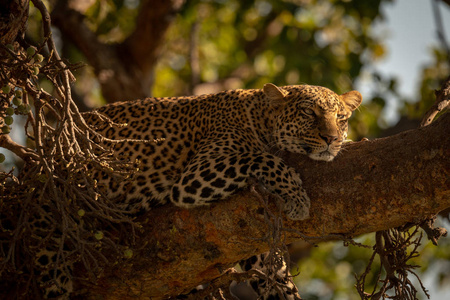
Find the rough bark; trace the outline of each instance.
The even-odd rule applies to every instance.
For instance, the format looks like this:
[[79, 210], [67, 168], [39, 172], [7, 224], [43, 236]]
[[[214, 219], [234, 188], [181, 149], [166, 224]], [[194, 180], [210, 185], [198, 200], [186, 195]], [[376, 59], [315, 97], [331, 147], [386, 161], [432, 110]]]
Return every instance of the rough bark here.
[[[428, 126], [382, 139], [354, 143], [347, 145], [339, 156], [331, 163], [313, 161], [297, 155], [286, 154], [285, 159], [300, 172], [312, 202], [311, 216], [308, 220], [295, 222], [285, 219], [284, 228], [292, 228], [312, 237], [340, 234], [347, 236], [354, 236], [399, 226], [408, 222], [415, 222], [431, 216], [450, 206], [450, 112]], [[145, 222], [139, 242], [142, 248], [134, 253], [134, 258], [107, 269], [96, 285], [89, 286], [91, 299], [101, 297], [108, 299], [158, 299], [188, 291], [200, 283], [209, 281], [220, 276], [223, 271], [239, 260], [268, 250], [267, 244], [257, 239], [264, 236], [268, 229], [261, 212], [262, 205], [255, 193], [248, 190], [239, 193], [225, 201], [206, 207], [190, 210], [181, 209], [169, 205], [149, 212], [141, 221]], [[294, 241], [300, 237], [292, 232], [286, 232], [286, 243]], [[270, 207], [277, 210], [272, 200]]]
[[10, 1], [6, 0], [0, 0], [0, 43], [4, 45], [10, 44], [14, 42], [18, 37], [22, 37], [25, 30], [28, 17], [29, 1], [27, 0]]

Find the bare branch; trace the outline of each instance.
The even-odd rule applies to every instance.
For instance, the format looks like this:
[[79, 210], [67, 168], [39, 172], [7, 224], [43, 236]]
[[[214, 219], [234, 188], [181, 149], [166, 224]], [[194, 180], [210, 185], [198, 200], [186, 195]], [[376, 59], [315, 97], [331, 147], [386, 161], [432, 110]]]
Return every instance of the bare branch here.
[[199, 84], [201, 71], [199, 56], [199, 51], [198, 47], [199, 43], [199, 33], [200, 23], [196, 21], [191, 27], [190, 33], [189, 56], [189, 63], [191, 71], [191, 77], [189, 91], [190, 94], [194, 94], [194, 89], [197, 84]]
[[434, 245], [437, 245], [437, 241], [442, 237], [446, 237], [447, 236], [447, 232], [446, 228], [434, 227], [434, 223], [436, 219], [436, 217], [432, 218], [428, 219], [421, 223], [420, 226], [426, 233], [428, 237], [429, 241], [430, 239]]
[[442, 111], [450, 105], [450, 75], [446, 80], [442, 86], [440, 90], [435, 92], [436, 98], [436, 100], [432, 107], [430, 108], [424, 116], [421, 123], [421, 127], [429, 125], [434, 119], [438, 113]]
[[40, 158], [39, 157], [35, 152], [30, 149], [20, 145], [15, 142], [11, 139], [9, 135], [3, 134], [4, 135], [0, 135], [0, 148], [4, 148], [9, 150], [25, 161], [29, 161], [30, 159], [34, 160], [38, 160]]

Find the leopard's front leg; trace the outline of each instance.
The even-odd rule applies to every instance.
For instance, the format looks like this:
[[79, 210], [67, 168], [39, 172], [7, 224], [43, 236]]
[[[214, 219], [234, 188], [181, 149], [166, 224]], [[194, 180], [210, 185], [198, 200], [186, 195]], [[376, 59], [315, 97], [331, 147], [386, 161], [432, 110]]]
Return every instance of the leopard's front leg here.
[[309, 218], [310, 200], [306, 192], [302, 186], [302, 182], [297, 172], [292, 168], [287, 166], [281, 158], [267, 153], [259, 153], [254, 160], [250, 160], [251, 165], [249, 175], [261, 180], [268, 190], [275, 194], [280, 196], [283, 202], [283, 210], [288, 217], [293, 220], [301, 220]]
[[201, 148], [185, 169], [181, 177], [173, 186], [171, 192], [171, 200], [176, 205], [188, 208], [195, 206], [204, 205], [224, 198], [234, 193], [240, 188], [245, 187], [250, 176], [255, 177], [263, 183], [269, 191], [280, 196], [283, 200], [284, 211], [290, 219], [301, 220], [309, 217], [310, 200], [301, 185], [302, 181], [294, 169], [287, 166], [281, 158], [265, 152], [253, 153], [240, 153], [236, 151], [236, 147], [208, 144]]

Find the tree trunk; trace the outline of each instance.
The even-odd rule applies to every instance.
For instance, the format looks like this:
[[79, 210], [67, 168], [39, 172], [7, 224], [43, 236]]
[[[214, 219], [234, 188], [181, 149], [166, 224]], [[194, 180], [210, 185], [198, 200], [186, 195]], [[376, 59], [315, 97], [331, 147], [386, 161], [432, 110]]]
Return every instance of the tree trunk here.
[[139, 11], [135, 30], [125, 41], [119, 44], [107, 44], [100, 41], [94, 32], [89, 29], [84, 22], [84, 15], [71, 7], [77, 3], [67, 0], [58, 2], [52, 13], [53, 24], [60, 29], [64, 36], [74, 43], [86, 57], [88, 63], [92, 66], [101, 86], [103, 96], [108, 103], [136, 99], [140, 99], [150, 96], [153, 78], [153, 69], [158, 58], [161, 45], [167, 29], [171, 23], [175, 13], [183, 4], [185, 0], [155, 1], [142, 1]]
[[[355, 236], [399, 226], [409, 222], [416, 222], [433, 215], [450, 206], [450, 112], [428, 126], [386, 138], [348, 144], [332, 163], [314, 161], [295, 154], [285, 154], [285, 160], [299, 171], [304, 182], [304, 186], [312, 201], [310, 218], [303, 221], [284, 220], [284, 228], [294, 229], [310, 237], [322, 237], [332, 234]], [[88, 286], [91, 299], [103, 296], [107, 299], [158, 299], [188, 291], [200, 283], [209, 281], [220, 276], [224, 270], [234, 265], [237, 261], [268, 250], [268, 244], [258, 239], [266, 235], [268, 227], [261, 212], [262, 204], [257, 194], [248, 190], [239, 193], [222, 202], [206, 207], [189, 210], [181, 209], [170, 205], [151, 211], [140, 219], [144, 227], [137, 244], [142, 246], [139, 251], [135, 251], [133, 258], [117, 265], [106, 268], [103, 276], [96, 285]], [[286, 242], [290, 243], [300, 238], [295, 232], [286, 232]], [[273, 211], [278, 211], [272, 200], [269, 206]]]

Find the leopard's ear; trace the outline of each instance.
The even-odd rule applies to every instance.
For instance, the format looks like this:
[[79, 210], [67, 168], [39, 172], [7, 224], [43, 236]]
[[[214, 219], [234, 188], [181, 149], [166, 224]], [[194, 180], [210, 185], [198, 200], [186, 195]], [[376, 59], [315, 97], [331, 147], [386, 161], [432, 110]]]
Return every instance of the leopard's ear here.
[[343, 101], [347, 108], [353, 111], [357, 108], [358, 108], [362, 101], [362, 95], [357, 91], [351, 91], [340, 95], [342, 101]]
[[264, 93], [272, 105], [277, 106], [285, 104], [286, 102], [285, 96], [287, 95], [287, 92], [283, 90], [275, 85], [271, 83], [266, 83], [268, 84], [265, 84], [263, 89]]

